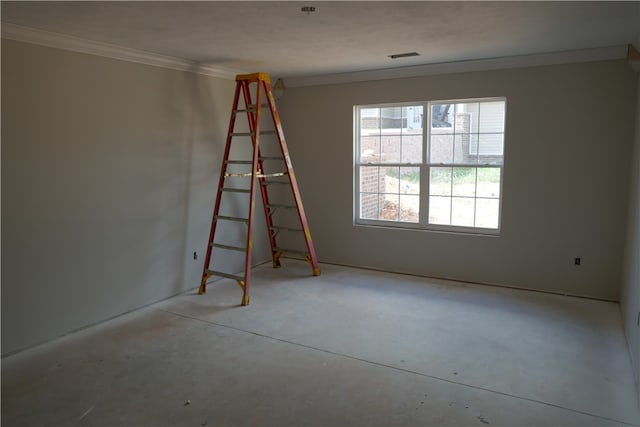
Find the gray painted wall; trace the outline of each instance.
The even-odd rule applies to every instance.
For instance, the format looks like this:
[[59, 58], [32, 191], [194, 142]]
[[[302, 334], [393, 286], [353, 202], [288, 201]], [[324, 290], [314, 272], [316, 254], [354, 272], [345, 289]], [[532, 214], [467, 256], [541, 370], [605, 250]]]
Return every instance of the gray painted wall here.
[[640, 73], [638, 73], [638, 85], [636, 111], [636, 124], [634, 153], [632, 157], [632, 176], [629, 197], [629, 212], [628, 225], [621, 304], [624, 325], [631, 358], [635, 373], [636, 384], [640, 385], [640, 328], [638, 324], [640, 313]]
[[[619, 300], [629, 191], [630, 163], [633, 139], [636, 77], [625, 60], [445, 75], [288, 89], [280, 102], [280, 110], [318, 255], [321, 261], [425, 275], [491, 283], [615, 300]], [[501, 235], [494, 237], [357, 226], [353, 225], [353, 105], [364, 104], [496, 96], [507, 96], [506, 141]], [[573, 259], [582, 257], [582, 266], [574, 267]]]
[[[231, 81], [33, 45], [2, 39], [2, 351], [4, 355], [198, 286], [235, 82]], [[256, 260], [266, 260], [266, 239], [258, 231], [256, 238]], [[241, 262], [222, 259], [233, 270], [241, 270]], [[193, 252], [197, 251], [200, 259], [193, 261]], [[239, 201], [238, 210], [247, 206]]]

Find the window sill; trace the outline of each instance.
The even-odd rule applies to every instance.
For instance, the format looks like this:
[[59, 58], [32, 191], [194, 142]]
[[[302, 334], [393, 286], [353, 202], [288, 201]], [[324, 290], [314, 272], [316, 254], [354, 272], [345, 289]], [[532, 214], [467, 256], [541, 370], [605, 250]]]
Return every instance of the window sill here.
[[358, 219], [352, 224], [356, 227], [362, 227], [384, 229], [410, 231], [429, 232], [470, 236], [493, 237], [500, 237], [500, 229], [486, 229], [469, 227], [455, 226], [429, 225], [414, 223], [376, 220], [364, 220]]

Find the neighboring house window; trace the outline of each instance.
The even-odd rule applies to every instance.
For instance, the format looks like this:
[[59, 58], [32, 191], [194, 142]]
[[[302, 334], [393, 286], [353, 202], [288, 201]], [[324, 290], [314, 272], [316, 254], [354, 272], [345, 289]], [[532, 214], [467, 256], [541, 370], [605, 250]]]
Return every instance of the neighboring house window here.
[[404, 104], [365, 106], [355, 107], [356, 123], [355, 127], [357, 196], [356, 201], [356, 223], [446, 230], [496, 233], [500, 228], [500, 220], [503, 167], [505, 108], [505, 98], [457, 100]]

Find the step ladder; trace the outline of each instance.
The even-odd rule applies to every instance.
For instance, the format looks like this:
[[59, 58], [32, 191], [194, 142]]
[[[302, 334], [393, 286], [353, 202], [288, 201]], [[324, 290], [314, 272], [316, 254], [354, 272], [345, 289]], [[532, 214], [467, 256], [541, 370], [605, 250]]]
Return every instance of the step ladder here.
[[[272, 260], [274, 268], [280, 267], [280, 259], [283, 254], [304, 259], [311, 264], [314, 277], [320, 274], [318, 263], [279, 116], [277, 111], [269, 77], [265, 72], [236, 76], [236, 87], [217, 192], [200, 287], [199, 294], [205, 293], [208, 279], [214, 276], [236, 280], [243, 291], [241, 305], [248, 305], [252, 262], [254, 215], [257, 187], [261, 193]], [[232, 253], [244, 255], [244, 269], [241, 273], [212, 269], [210, 265], [218, 255], [222, 256], [225, 251], [228, 258]], [[246, 234], [242, 244], [231, 244], [223, 240], [225, 236], [216, 236], [218, 223], [243, 223]], [[246, 216], [229, 215], [221, 211], [226, 202], [238, 204], [238, 197], [248, 197]], [[297, 248], [289, 248], [278, 245], [279, 233], [299, 234], [304, 242]], [[246, 131], [237, 131], [237, 115], [247, 115]], [[288, 224], [277, 223], [281, 215], [277, 212], [291, 212]], [[271, 203], [270, 196], [287, 196], [285, 203]], [[252, 152], [252, 158], [234, 158], [239, 153]], [[296, 226], [290, 226], [292, 216]], [[265, 148], [270, 148], [271, 152], [267, 154]], [[285, 236], [291, 241], [291, 236]]]

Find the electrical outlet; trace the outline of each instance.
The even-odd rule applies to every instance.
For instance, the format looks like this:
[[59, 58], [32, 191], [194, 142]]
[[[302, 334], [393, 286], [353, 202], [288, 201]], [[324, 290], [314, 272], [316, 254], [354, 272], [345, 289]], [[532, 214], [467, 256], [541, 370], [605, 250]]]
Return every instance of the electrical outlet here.
[[581, 264], [581, 259], [580, 257], [576, 257], [574, 260], [574, 265], [576, 266], [580, 266]]
[[197, 260], [197, 252], [194, 251], [193, 254], [193, 259], [196, 260]]

